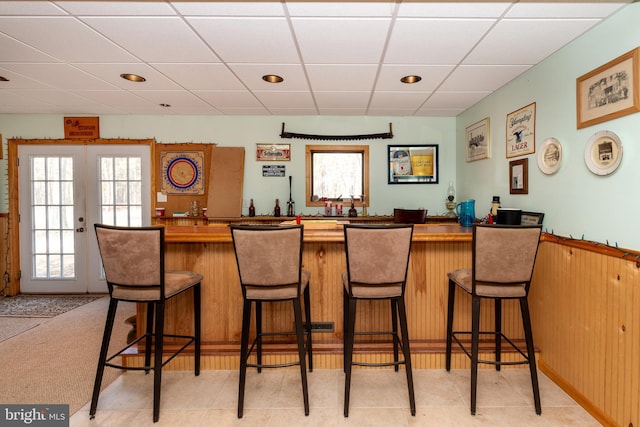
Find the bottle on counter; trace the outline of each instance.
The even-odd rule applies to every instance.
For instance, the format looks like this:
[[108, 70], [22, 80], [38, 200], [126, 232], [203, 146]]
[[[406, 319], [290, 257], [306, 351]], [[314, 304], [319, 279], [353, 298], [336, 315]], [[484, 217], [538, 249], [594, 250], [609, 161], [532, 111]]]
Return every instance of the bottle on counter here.
[[250, 199], [249, 213], [249, 217], [254, 217], [255, 215], [255, 208], [254, 204], [253, 199]]
[[348, 217], [357, 217], [357, 211], [355, 208], [354, 202], [352, 199], [350, 208], [348, 212]]
[[274, 217], [279, 217], [281, 216], [281, 212], [279, 204], [279, 199], [276, 199], [275, 202], [274, 213]]

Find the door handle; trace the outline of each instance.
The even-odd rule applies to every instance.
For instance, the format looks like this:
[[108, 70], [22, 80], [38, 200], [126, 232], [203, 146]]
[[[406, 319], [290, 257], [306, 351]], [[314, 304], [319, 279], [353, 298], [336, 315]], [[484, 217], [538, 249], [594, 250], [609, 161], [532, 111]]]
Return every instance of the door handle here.
[[77, 232], [83, 232], [85, 231], [84, 227], [80, 227], [75, 230]]

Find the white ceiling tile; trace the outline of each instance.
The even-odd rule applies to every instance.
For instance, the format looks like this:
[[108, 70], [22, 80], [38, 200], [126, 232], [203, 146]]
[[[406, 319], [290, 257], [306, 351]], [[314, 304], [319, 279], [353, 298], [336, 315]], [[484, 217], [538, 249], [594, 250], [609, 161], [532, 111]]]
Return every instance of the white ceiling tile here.
[[[453, 65], [436, 65], [432, 66], [414, 65], [382, 65], [376, 86], [376, 90], [389, 91], [431, 91], [437, 88], [442, 82], [455, 68]], [[400, 79], [409, 75], [416, 75], [422, 78], [420, 82], [412, 84], [401, 83]]]
[[[242, 81], [245, 86], [251, 90], [270, 91], [268, 90], [283, 91], [308, 90], [309, 86], [302, 66], [298, 64], [236, 64], [228, 64], [231, 69], [238, 77]], [[277, 75], [283, 78], [283, 82], [275, 84], [264, 81], [261, 76], [272, 74]]]
[[1, 14], [6, 16], [15, 15], [63, 15], [66, 13], [52, 3], [43, 1], [1, 1]]
[[598, 21], [592, 20], [507, 20], [499, 22], [468, 56], [464, 61], [464, 64], [536, 64], [592, 27]]
[[419, 108], [429, 95], [429, 93], [403, 92], [377, 92], [373, 95], [370, 108], [372, 109], [389, 108], [401, 108], [408, 109], [412, 108], [416, 109]]
[[245, 63], [249, 62], [268, 63], [299, 63], [299, 58], [287, 21], [283, 18], [187, 18], [189, 22], [223, 61], [233, 63]]
[[608, 16], [615, 12], [627, 3], [621, 2], [570, 2], [566, 1], [558, 2], [541, 2], [537, 0], [532, 1], [528, 0], [521, 0], [512, 7], [505, 16], [505, 18], [548, 18], [552, 19], [563, 18], [603, 18]]
[[73, 15], [96, 16], [102, 15], [115, 16], [136, 16], [143, 15], [156, 16], [177, 15], [168, 3], [156, 1], [144, 1], [140, 2], [120, 1], [116, 2], [110, 1], [56, 1], [56, 5], [62, 9]]
[[201, 63], [191, 64], [186, 63], [182, 64], [166, 64], [152, 63], [151, 66], [184, 88], [190, 90], [236, 90], [244, 88], [242, 84], [226, 65], [219, 63], [213, 63], [205, 64]]
[[150, 101], [142, 98], [129, 91], [123, 90], [107, 90], [99, 91], [90, 90], [86, 91], [73, 91], [70, 93], [74, 93], [79, 96], [107, 106], [124, 108], [129, 107], [147, 107], [151, 105], [156, 105], [156, 103]]
[[217, 58], [192, 30], [178, 17], [88, 17], [83, 19], [86, 23], [119, 45], [126, 46], [127, 50], [137, 57], [146, 62], [164, 62], [168, 63], [191, 62], [218, 62]]
[[332, 19], [292, 18], [295, 34], [302, 52], [302, 59], [309, 64], [377, 64], [381, 59], [391, 20], [382, 18], [366, 19], [355, 19], [351, 18], [339, 19]]
[[[550, 55], [632, 0], [542, 2], [538, 0], [464, 1], [361, 1], [338, 2], [285, 0], [225, 1], [4, 1], [0, 0], [0, 74], [10, 81], [0, 81], [0, 112], [103, 114], [292, 115], [455, 116]], [[143, 75], [147, 81], [139, 84], [120, 79], [122, 72]], [[266, 74], [280, 74], [285, 80], [280, 84], [269, 84], [260, 78]], [[401, 84], [400, 77], [417, 74], [423, 78], [418, 84]], [[173, 105], [168, 109], [158, 106], [162, 102]]]
[[281, 91], [277, 92], [269, 91], [254, 91], [255, 94], [260, 101], [268, 108], [299, 108], [308, 109], [315, 108], [314, 102], [309, 92], [287, 92]]
[[[155, 69], [144, 63], [131, 63], [123, 64], [74, 64], [74, 66], [88, 73], [112, 84], [120, 88], [132, 90], [175, 90], [180, 89], [180, 86]], [[135, 74], [143, 77], [147, 80], [143, 82], [135, 82], [124, 79], [119, 76], [122, 74]]]
[[530, 65], [484, 65], [470, 66], [462, 65], [457, 68], [443, 83], [438, 90], [449, 91], [494, 91], [524, 72], [530, 68]]
[[47, 53], [58, 60], [72, 62], [108, 62], [115, 61], [122, 62], [131, 61], [135, 59], [129, 54], [73, 17], [35, 17], [31, 18], [5, 17], [0, 19], [0, 31], [17, 39], [36, 49]]
[[0, 63], [5, 62], [58, 62], [56, 59], [28, 45], [13, 38], [0, 33], [0, 52], [3, 52], [0, 56]]
[[160, 90], [155, 90], [151, 91], [145, 90], [134, 90], [132, 93], [142, 98], [159, 105], [162, 104], [168, 104], [175, 108], [180, 108], [186, 106], [206, 107], [206, 102], [189, 92], [182, 91]]
[[247, 91], [194, 91], [195, 94], [213, 106], [221, 110], [228, 108], [261, 108], [261, 105], [254, 95]]
[[338, 92], [316, 92], [313, 93], [319, 109], [324, 110], [332, 108], [358, 108], [364, 110], [367, 108], [371, 96], [371, 92], [357, 92], [353, 91], [345, 92], [344, 91]]
[[363, 90], [370, 91], [373, 86], [377, 72], [378, 64], [368, 65], [341, 65], [319, 64], [312, 64], [306, 66], [311, 86], [314, 91], [361, 91]]
[[303, 2], [299, 2], [292, 1], [285, 3], [291, 17], [391, 17], [396, 7], [395, 2]]
[[72, 90], [93, 89], [103, 90], [114, 89], [114, 86], [100, 79], [94, 77], [72, 66], [65, 64], [3, 64], [2, 67], [40, 82], [44, 82], [56, 88]]
[[427, 109], [432, 108], [460, 109], [464, 109], [468, 108], [487, 96], [492, 92], [488, 91], [462, 92], [449, 92], [439, 91], [431, 95], [421, 108]]
[[444, 20], [422, 19], [397, 19], [385, 57], [385, 63], [398, 64], [453, 65], [457, 64], [491, 27], [495, 21], [486, 19], [478, 20]]
[[220, 2], [185, 2], [180, 1], [171, 3], [182, 15], [189, 16], [284, 16], [284, 9], [280, 2]]
[[416, 17], [439, 18], [498, 18], [509, 8], [512, 3], [507, 1], [485, 2], [450, 2], [404, 2], [399, 5], [397, 17]]

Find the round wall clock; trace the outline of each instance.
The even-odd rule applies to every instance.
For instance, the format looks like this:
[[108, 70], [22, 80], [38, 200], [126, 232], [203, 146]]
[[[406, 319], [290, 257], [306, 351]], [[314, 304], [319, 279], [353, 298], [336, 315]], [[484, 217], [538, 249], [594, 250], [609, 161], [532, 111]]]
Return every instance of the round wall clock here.
[[538, 153], [538, 166], [541, 171], [546, 174], [554, 174], [560, 167], [562, 159], [562, 147], [559, 141], [555, 138], [551, 137], [546, 139]]
[[620, 164], [623, 153], [621, 140], [614, 132], [608, 131], [601, 131], [594, 134], [589, 140], [586, 146], [584, 155], [586, 164], [590, 171], [597, 175], [608, 175], [614, 172]]

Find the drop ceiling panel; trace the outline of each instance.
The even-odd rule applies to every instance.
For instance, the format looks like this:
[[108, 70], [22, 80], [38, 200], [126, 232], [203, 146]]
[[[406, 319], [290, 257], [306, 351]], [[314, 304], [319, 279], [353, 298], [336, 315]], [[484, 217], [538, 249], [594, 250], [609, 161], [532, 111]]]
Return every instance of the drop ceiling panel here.
[[[9, 81], [0, 81], [0, 112], [85, 114], [322, 115], [455, 116], [587, 31], [631, 1], [584, 1], [542, 2], [537, 0], [503, 1], [357, 1], [345, 2], [269, 1], [147, 1], [0, 1], [0, 75]], [[147, 78], [142, 84], [121, 80], [121, 73], [135, 73]], [[283, 76], [284, 82], [271, 85], [260, 78], [267, 73]], [[409, 85], [399, 82], [406, 75], [419, 75], [422, 81]], [[171, 108], [161, 108], [160, 103], [172, 104]]]
[[404, 17], [451, 18], [497, 18], [504, 14], [511, 6], [514, 2], [505, 1], [495, 2], [453, 2], [404, 2], [399, 5], [397, 17]]
[[217, 58], [213, 53], [181, 19], [176, 17], [87, 17], [82, 20], [110, 39], [122, 46], [126, 46], [127, 50], [141, 60], [147, 62], [164, 62], [169, 63], [192, 62], [218, 62]]
[[[279, 91], [308, 90], [309, 86], [302, 65], [297, 64], [293, 65], [289, 64], [235, 64], [229, 64], [230, 69], [240, 80], [245, 86], [251, 90], [258, 90], [265, 91], [272, 90]], [[273, 74], [283, 77], [284, 81], [278, 84], [270, 83], [263, 80], [262, 75]]]
[[[182, 87], [149, 65], [142, 63], [129, 63], [127, 64], [74, 64], [74, 66], [94, 76], [123, 89], [134, 90], [178, 90]], [[134, 74], [145, 77], [146, 82], [136, 82], [127, 80], [120, 77], [121, 74]]]
[[444, 82], [439, 89], [443, 91], [494, 91], [503, 86], [506, 82], [510, 81], [530, 68], [530, 65], [499, 65], [493, 66], [479, 65], [475, 66], [459, 66], [455, 70]]
[[35, 17], [31, 18], [17, 17], [0, 18], [0, 31], [34, 48], [47, 53], [58, 60], [69, 62], [109, 62], [116, 61], [121, 62], [134, 60], [132, 56], [118, 47], [102, 36], [74, 18], [70, 17]]
[[385, 63], [399, 64], [451, 65], [459, 63], [481, 39], [495, 22], [487, 19], [475, 20], [464, 20], [404, 19], [397, 19], [385, 58]]
[[182, 87], [189, 90], [230, 90], [243, 89], [243, 85], [238, 79], [229, 69], [226, 65], [220, 63], [170, 64], [161, 64], [155, 63], [151, 66]]
[[560, 47], [568, 43], [593, 26], [597, 22], [590, 20], [507, 20], [499, 22], [491, 31], [468, 56], [464, 61], [464, 64], [535, 64], [552, 54]]
[[299, 62], [299, 56], [296, 50], [287, 21], [283, 18], [187, 18], [188, 22], [196, 30], [223, 61], [234, 63], [277, 63], [290, 64]]
[[314, 64], [306, 66], [306, 68], [313, 91], [370, 91], [374, 84], [378, 68], [378, 64], [364, 65], [341, 65], [319, 64]]
[[292, 18], [294, 29], [302, 54], [302, 59], [309, 64], [376, 64], [380, 62], [390, 25], [390, 19], [379, 18], [367, 19], [318, 19]]

